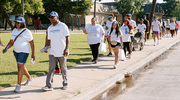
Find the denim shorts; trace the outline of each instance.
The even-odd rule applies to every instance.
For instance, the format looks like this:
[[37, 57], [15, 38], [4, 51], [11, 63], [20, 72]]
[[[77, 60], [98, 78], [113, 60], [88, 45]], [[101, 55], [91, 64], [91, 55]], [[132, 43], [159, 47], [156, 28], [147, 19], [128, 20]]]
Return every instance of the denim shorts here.
[[13, 51], [16, 61], [18, 64], [25, 64], [27, 60], [29, 53], [24, 53], [22, 52], [18, 53], [14, 51]]

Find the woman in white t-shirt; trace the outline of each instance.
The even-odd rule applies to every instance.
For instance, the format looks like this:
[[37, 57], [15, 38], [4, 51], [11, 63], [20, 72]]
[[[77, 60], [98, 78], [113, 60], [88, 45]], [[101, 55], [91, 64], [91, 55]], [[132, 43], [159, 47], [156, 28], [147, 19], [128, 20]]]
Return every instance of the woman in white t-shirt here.
[[[15, 27], [12, 32], [11, 39], [8, 45], [3, 51], [4, 54], [5, 52], [5, 51], [13, 46], [14, 47], [14, 51], [13, 52], [17, 63], [18, 71], [18, 85], [17, 83], [15, 90], [13, 91], [18, 92], [22, 91], [21, 90], [21, 83], [23, 75], [24, 75], [28, 78], [25, 84], [25, 85], [29, 85], [30, 83], [33, 79], [28, 72], [28, 71], [25, 66], [26, 61], [28, 57], [30, 51], [29, 44], [30, 44], [32, 52], [31, 59], [32, 57], [33, 61], [35, 61], [35, 57], [34, 53], [35, 49], [34, 46], [33, 37], [31, 31], [27, 29], [25, 23], [25, 19], [22, 17], [18, 17], [15, 22]], [[20, 35], [19, 36], [19, 37], [16, 36]], [[23, 34], [20, 34], [21, 33]]]
[[115, 55], [115, 61], [114, 68], [116, 68], [118, 66], [119, 62], [118, 55], [120, 47], [120, 45], [122, 49], [123, 48], [123, 44], [121, 43], [123, 43], [122, 36], [122, 32], [120, 31], [118, 22], [114, 21], [111, 28], [109, 34], [108, 32], [108, 36], [104, 39], [109, 38], [110, 38], [111, 44], [111, 48], [112, 48]]
[[133, 33], [133, 27], [130, 23], [128, 19], [126, 19], [122, 22], [124, 23], [122, 27], [121, 28], [122, 35], [123, 41], [123, 47], [125, 54], [126, 57], [126, 49], [127, 49], [129, 53], [128, 54], [129, 60], [131, 57], [131, 51], [130, 47], [131, 37]]
[[170, 24], [169, 19], [167, 19], [166, 28], [166, 32], [167, 36], [169, 36], [170, 30]]
[[156, 36], [157, 38], [157, 46], [159, 43], [159, 36], [160, 32], [161, 28], [160, 30], [161, 26], [160, 28], [160, 22], [158, 21], [156, 16], [154, 16], [154, 21], [152, 23], [152, 29], [154, 41], [154, 47], [156, 44]]
[[83, 29], [83, 31], [86, 35], [87, 33], [87, 40], [90, 47], [92, 51], [93, 58], [92, 62], [96, 64], [97, 62], [99, 50], [99, 46], [101, 41], [101, 37], [103, 37], [104, 33], [105, 33], [103, 27], [101, 25], [97, 24], [96, 25], [96, 20], [97, 19], [93, 18], [91, 20], [91, 25], [90, 25], [87, 27]]
[[170, 22], [170, 27], [171, 37], [173, 37], [175, 33], [175, 29], [176, 25], [174, 21], [171, 19]]

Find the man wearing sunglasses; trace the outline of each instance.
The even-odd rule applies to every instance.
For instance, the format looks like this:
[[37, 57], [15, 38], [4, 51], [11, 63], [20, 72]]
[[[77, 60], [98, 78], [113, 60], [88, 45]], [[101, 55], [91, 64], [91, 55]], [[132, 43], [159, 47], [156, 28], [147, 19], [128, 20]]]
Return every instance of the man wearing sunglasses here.
[[54, 71], [56, 66], [56, 62], [59, 62], [60, 66], [61, 66], [63, 82], [63, 86], [62, 88], [63, 90], [67, 89], [68, 85], [67, 80], [67, 67], [66, 65], [67, 57], [69, 53], [69, 38], [70, 34], [67, 25], [59, 21], [59, 17], [57, 12], [53, 11], [48, 16], [48, 17], [51, 23], [47, 30], [48, 34], [47, 37], [48, 37], [46, 42], [47, 44], [45, 45], [50, 47], [49, 58], [49, 73], [47, 74], [46, 85], [46, 86], [42, 88], [42, 89], [46, 91], [50, 91], [53, 90], [52, 84], [53, 82]]

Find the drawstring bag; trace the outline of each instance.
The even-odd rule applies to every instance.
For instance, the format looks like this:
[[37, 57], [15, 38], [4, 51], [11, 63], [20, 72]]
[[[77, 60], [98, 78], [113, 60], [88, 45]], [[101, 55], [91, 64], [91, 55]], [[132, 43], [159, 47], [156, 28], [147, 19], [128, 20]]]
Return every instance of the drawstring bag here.
[[119, 60], [123, 61], [126, 60], [125, 54], [123, 49], [119, 49], [119, 55], [118, 53]]

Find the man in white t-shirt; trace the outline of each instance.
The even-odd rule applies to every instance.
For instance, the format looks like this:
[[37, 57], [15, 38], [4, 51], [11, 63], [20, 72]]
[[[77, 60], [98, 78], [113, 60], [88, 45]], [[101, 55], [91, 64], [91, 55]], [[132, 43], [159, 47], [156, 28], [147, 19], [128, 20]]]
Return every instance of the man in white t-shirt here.
[[63, 90], [67, 89], [68, 85], [67, 78], [67, 67], [66, 65], [67, 57], [69, 53], [69, 38], [70, 34], [67, 25], [59, 21], [59, 17], [57, 12], [53, 11], [47, 16], [52, 24], [48, 27], [48, 41], [46, 43], [48, 44], [45, 46], [50, 46], [49, 59], [49, 73], [47, 74], [46, 85], [46, 86], [42, 88], [42, 89], [46, 91], [51, 90], [53, 90], [52, 84], [53, 82], [53, 78], [54, 72], [56, 65], [57, 60], [60, 64], [62, 73], [63, 82], [63, 86], [62, 88]]
[[152, 23], [152, 29], [154, 41], [154, 47], [156, 44], [156, 36], [157, 38], [158, 42], [157, 40], [157, 46], [159, 44], [159, 40], [160, 28], [160, 22], [158, 21], [156, 16], [154, 16], [154, 21]]
[[[113, 18], [114, 14], [113, 17], [111, 14], [108, 18], [108, 21], [106, 21], [106, 31], [108, 34], [111, 29], [112, 25], [112, 24], [115, 20]], [[109, 54], [106, 56], [112, 56], [111, 50], [112, 52], [111, 48], [110, 39], [109, 37], [108, 40]]]
[[175, 28], [176, 24], [175, 23], [171, 18], [170, 23], [170, 29], [171, 37], [173, 37], [175, 32]]
[[140, 52], [143, 48], [143, 40], [145, 35], [146, 25], [144, 24], [143, 23], [144, 20], [142, 19], [140, 19], [140, 25], [139, 23], [137, 29], [139, 33], [140, 31], [142, 35], [140, 41], [141, 43]]
[[136, 27], [136, 23], [133, 19], [132, 21], [132, 15], [131, 14], [127, 14], [127, 19], [131, 22], [129, 23], [133, 26], [133, 30], [134, 30], [132, 35], [131, 36], [130, 48], [132, 52], [133, 50], [133, 44], [132, 46], [133, 42], [132, 43], [133, 39], [133, 34], [135, 33]]

